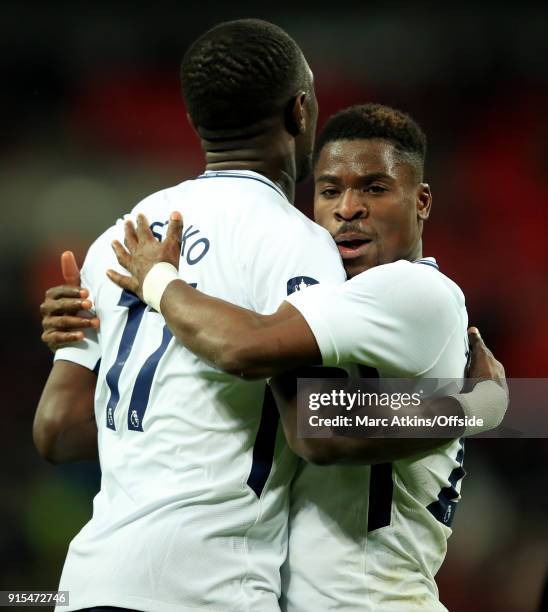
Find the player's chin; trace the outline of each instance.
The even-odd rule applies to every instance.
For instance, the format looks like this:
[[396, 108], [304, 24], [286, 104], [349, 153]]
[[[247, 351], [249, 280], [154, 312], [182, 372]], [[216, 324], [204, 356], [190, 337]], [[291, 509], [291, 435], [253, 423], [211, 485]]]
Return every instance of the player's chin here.
[[347, 259], [343, 260], [343, 264], [346, 272], [349, 279], [378, 265], [378, 263], [369, 255], [366, 254], [358, 258], [352, 259]]

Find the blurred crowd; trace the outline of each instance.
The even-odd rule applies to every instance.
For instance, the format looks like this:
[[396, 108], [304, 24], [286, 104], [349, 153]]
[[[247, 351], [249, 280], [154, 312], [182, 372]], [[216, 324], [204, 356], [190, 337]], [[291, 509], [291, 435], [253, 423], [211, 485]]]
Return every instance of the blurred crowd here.
[[[204, 30], [222, 20], [250, 16], [266, 18], [285, 28], [301, 45], [315, 74], [321, 124], [330, 114], [345, 106], [372, 100], [408, 111], [422, 126], [430, 142], [425, 175], [434, 195], [433, 214], [425, 229], [424, 255], [436, 257], [442, 270], [463, 288], [470, 316], [511, 377], [548, 377], [548, 246], [548, 71], [547, 8], [524, 5], [483, 9], [454, 5], [452, 9], [423, 10], [392, 2], [390, 10], [349, 3], [343, 15], [319, 4], [306, 9], [279, 5], [252, 11], [239, 1], [229, 4], [209, 3], [191, 11], [181, 3], [105, 4], [5, 3], [0, 28], [3, 127], [0, 142], [0, 198], [4, 231], [0, 247], [2, 339], [0, 346], [5, 439], [2, 443], [0, 525], [0, 589], [55, 589], [68, 543], [91, 514], [91, 499], [99, 484], [99, 470], [92, 463], [53, 467], [40, 460], [31, 442], [33, 412], [52, 358], [40, 341], [39, 305], [46, 287], [60, 283], [59, 252], [71, 248], [82, 259], [91, 241], [147, 194], [196, 175], [203, 167], [198, 143], [186, 121], [178, 83], [179, 62], [187, 45]], [[548, 494], [543, 486], [548, 456], [547, 440], [468, 440], [465, 461], [467, 473], [446, 561], [439, 575], [441, 599], [451, 611], [522, 612], [536, 609], [548, 565]], [[298, 189], [297, 205], [311, 216], [312, 189], [309, 183]]]

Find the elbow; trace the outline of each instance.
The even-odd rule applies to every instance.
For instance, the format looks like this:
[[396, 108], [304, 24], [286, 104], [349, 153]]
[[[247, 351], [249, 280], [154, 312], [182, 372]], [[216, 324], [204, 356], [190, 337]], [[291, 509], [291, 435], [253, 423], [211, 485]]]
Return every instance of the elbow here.
[[236, 376], [244, 380], [253, 380], [262, 379], [271, 376], [269, 372], [262, 368], [259, 362], [259, 358], [249, 346], [225, 346], [215, 360], [214, 365], [226, 373]]
[[33, 440], [35, 447], [42, 458], [51, 463], [56, 464], [55, 457], [53, 452], [54, 444], [54, 439], [55, 437], [52, 431], [50, 424], [45, 423], [40, 419], [35, 419], [33, 426]]
[[62, 463], [56, 450], [57, 446], [57, 442], [61, 434], [62, 424], [54, 419], [42, 417], [38, 417], [34, 420], [32, 433], [34, 444], [41, 457], [52, 464], [57, 464]]

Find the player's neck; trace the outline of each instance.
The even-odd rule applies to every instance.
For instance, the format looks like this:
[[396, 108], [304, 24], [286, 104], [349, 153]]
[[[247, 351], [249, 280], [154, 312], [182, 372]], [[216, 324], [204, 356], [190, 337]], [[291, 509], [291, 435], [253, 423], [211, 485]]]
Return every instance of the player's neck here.
[[409, 256], [407, 257], [408, 261], [415, 261], [422, 258], [423, 256], [422, 243], [422, 239], [421, 239], [410, 252]]
[[213, 133], [206, 134], [200, 129], [201, 141], [206, 159], [206, 170], [218, 171], [227, 170], [247, 170], [256, 172], [271, 180], [281, 188], [290, 202], [294, 201], [296, 170], [294, 152], [294, 139], [284, 130], [264, 123], [246, 134], [228, 134], [218, 137]]

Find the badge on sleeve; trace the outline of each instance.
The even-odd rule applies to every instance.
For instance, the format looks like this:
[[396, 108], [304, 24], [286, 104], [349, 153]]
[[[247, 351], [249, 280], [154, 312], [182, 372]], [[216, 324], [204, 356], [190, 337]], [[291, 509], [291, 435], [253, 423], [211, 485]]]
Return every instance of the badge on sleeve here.
[[304, 289], [309, 286], [314, 285], [320, 283], [315, 279], [310, 277], [304, 276], [299, 276], [288, 280], [287, 285], [287, 295], [290, 295], [296, 291], [300, 291]]

